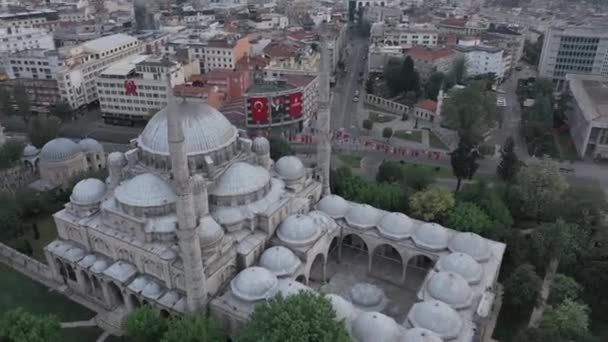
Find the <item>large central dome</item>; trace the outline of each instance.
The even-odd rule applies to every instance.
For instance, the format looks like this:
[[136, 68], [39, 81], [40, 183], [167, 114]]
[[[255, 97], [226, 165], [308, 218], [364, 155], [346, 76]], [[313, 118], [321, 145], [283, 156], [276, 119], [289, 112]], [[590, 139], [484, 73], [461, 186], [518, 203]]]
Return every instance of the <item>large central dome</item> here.
[[190, 155], [205, 154], [222, 148], [232, 143], [237, 137], [238, 133], [236, 129], [219, 111], [205, 103], [196, 100], [184, 101], [177, 100], [171, 103], [153, 116], [146, 126], [141, 135], [137, 138], [138, 144], [142, 149], [154, 154], [158, 154], [169, 155], [169, 149], [167, 125], [169, 112], [175, 111], [180, 114], [185, 138], [186, 152]]

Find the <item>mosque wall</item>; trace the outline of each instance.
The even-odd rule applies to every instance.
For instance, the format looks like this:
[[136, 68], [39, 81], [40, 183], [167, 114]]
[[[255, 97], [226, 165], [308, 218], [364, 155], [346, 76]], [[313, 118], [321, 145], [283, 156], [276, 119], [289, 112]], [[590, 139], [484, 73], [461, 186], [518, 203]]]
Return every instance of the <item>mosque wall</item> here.
[[41, 178], [53, 185], [65, 185], [73, 177], [88, 170], [85, 159], [84, 154], [80, 153], [71, 159], [59, 162], [46, 162], [41, 159], [39, 169]]
[[30, 167], [19, 164], [12, 167], [0, 170], [0, 191], [5, 191], [12, 192], [17, 190], [23, 187], [31, 182], [35, 178], [35, 174]]

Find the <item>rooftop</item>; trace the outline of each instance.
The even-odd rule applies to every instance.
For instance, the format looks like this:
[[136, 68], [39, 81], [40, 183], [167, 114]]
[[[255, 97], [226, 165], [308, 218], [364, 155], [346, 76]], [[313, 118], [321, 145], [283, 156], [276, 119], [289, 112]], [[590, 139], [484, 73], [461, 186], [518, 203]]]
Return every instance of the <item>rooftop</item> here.
[[110, 49], [114, 48], [114, 47], [132, 42], [136, 42], [137, 38], [124, 34], [116, 34], [107, 36], [89, 41], [82, 44], [83, 48], [91, 52], [101, 52]]
[[565, 77], [569, 82], [570, 91], [581, 109], [581, 111], [587, 121], [594, 121], [599, 120], [608, 122], [608, 78], [594, 75], [585, 75], [569, 74]]
[[423, 99], [419, 101], [418, 101], [415, 106], [422, 109], [433, 112], [436, 112], [437, 108], [437, 102], [429, 99]]
[[411, 56], [418, 59], [431, 60], [435, 60], [453, 55], [454, 54], [454, 50], [450, 48], [443, 48], [435, 50], [430, 49], [422, 47], [414, 47], [404, 51], [404, 54]]
[[295, 56], [297, 49], [296, 47], [286, 44], [274, 42], [264, 48], [264, 54], [272, 58], [286, 58]]
[[255, 83], [251, 85], [247, 91], [249, 93], [263, 93], [270, 92], [283, 91], [296, 88], [297, 87], [289, 82], [265, 82], [263, 83]]

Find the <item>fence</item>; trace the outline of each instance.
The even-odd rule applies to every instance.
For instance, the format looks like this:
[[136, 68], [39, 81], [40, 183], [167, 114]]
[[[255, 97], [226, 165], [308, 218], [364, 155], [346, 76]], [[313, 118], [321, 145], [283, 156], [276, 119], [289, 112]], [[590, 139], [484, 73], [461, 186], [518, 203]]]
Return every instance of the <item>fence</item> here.
[[49, 266], [34, 259], [4, 244], [0, 243], [0, 261], [31, 278], [38, 281], [47, 282], [54, 282], [52, 275], [52, 272]]
[[371, 94], [367, 94], [365, 100], [367, 104], [383, 109], [391, 113], [399, 115], [407, 114], [409, 111], [409, 107], [403, 104], [387, 99], [377, 96]]

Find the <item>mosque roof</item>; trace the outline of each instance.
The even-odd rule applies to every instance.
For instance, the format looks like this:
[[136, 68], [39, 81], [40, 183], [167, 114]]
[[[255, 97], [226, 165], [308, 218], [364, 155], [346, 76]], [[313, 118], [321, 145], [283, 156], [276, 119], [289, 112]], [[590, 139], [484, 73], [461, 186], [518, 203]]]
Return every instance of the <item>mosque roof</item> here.
[[408, 330], [404, 333], [402, 337], [401, 342], [443, 342], [443, 340], [434, 333], [426, 329], [420, 328], [413, 328]]
[[422, 248], [430, 250], [438, 250], [445, 249], [448, 244], [449, 234], [447, 230], [439, 224], [433, 223], [425, 223], [417, 227], [412, 237], [416, 245]]
[[274, 246], [265, 250], [262, 254], [259, 261], [260, 266], [264, 267], [279, 277], [292, 275], [298, 268], [301, 264], [301, 260], [289, 249], [282, 246]]
[[90, 205], [102, 202], [104, 196], [106, 192], [106, 186], [103, 182], [98, 179], [94, 178], [90, 178], [79, 181], [74, 187], [70, 199], [71, 202], [78, 205]]
[[265, 187], [270, 181], [270, 176], [267, 170], [259, 166], [243, 162], [237, 162], [230, 166], [219, 178], [211, 191], [211, 194], [217, 196], [233, 196], [253, 193]]
[[472, 291], [466, 280], [461, 276], [456, 273], [450, 272], [437, 272], [432, 275], [426, 284], [426, 292], [434, 299], [442, 301], [456, 309], [461, 309], [470, 306], [472, 301]]
[[349, 209], [346, 213], [345, 218], [349, 225], [362, 229], [368, 229], [376, 226], [380, 220], [382, 216], [383, 212], [378, 209], [367, 204], [350, 203]]
[[460, 275], [470, 284], [475, 284], [479, 283], [483, 275], [483, 267], [474, 259], [470, 255], [463, 253], [452, 253], [450, 254], [441, 256], [435, 265], [435, 268], [440, 271], [452, 272]]
[[257, 154], [266, 154], [270, 152], [270, 144], [267, 138], [263, 137], [256, 137], [253, 141], [252, 147], [252, 151], [256, 153]]
[[279, 159], [275, 164], [275, 170], [280, 177], [287, 180], [295, 180], [299, 179], [305, 175], [305, 171], [304, 166], [301, 160], [294, 156], [284, 156]]
[[491, 256], [491, 252], [486, 239], [482, 237], [477, 234], [469, 232], [465, 232], [463, 233], [458, 233], [449, 241], [448, 248], [453, 252], [460, 252], [465, 253], [469, 255], [479, 262], [484, 262], [488, 260]]
[[97, 140], [89, 138], [86, 138], [79, 141], [78, 144], [83, 152], [87, 153], [88, 152], [95, 152], [99, 153], [104, 151], [102, 146]]
[[30, 144], [29, 144], [24, 148], [23, 152], [23, 156], [26, 157], [31, 157], [36, 156], [39, 152], [39, 150], [34, 146]]
[[81, 152], [81, 148], [77, 144], [71, 140], [66, 138], [56, 138], [46, 143], [42, 148], [40, 154], [41, 161], [48, 162], [59, 162], [71, 159]]
[[445, 340], [456, 338], [460, 333], [463, 327], [463, 322], [458, 312], [445, 303], [437, 300], [431, 300], [417, 303], [413, 305], [408, 315], [409, 322], [416, 328], [423, 328], [429, 330]]
[[198, 231], [200, 242], [201, 247], [205, 247], [210, 246], [216, 244], [221, 241], [225, 234], [223, 229], [215, 220], [212, 216], [207, 215], [199, 219], [199, 224], [200, 228]]
[[277, 231], [277, 235], [280, 240], [292, 246], [304, 246], [313, 243], [319, 236], [321, 232], [318, 226], [314, 222], [312, 218], [307, 215], [296, 214], [288, 217], [282, 222]]
[[231, 289], [233, 294], [238, 298], [245, 301], [254, 301], [271, 298], [278, 292], [278, 278], [266, 268], [255, 266], [244, 269], [231, 281]]
[[349, 208], [349, 202], [337, 195], [330, 194], [322, 198], [317, 204], [317, 208], [322, 211], [329, 215], [330, 217], [335, 218], [341, 218], [345, 215]]
[[387, 238], [395, 240], [399, 240], [407, 238], [410, 236], [413, 229], [413, 221], [407, 216], [405, 214], [393, 212], [394, 213], [389, 213], [383, 216], [378, 225], [379, 234]]
[[136, 176], [124, 182], [115, 189], [115, 196], [118, 201], [123, 204], [138, 207], [152, 207], [164, 205], [176, 202], [176, 196], [172, 188], [163, 180], [157, 176], [149, 173], [145, 173]]
[[401, 333], [399, 326], [393, 319], [379, 312], [361, 312], [352, 323], [352, 334], [358, 342], [376, 342], [380, 341], [385, 342], [399, 342]]

